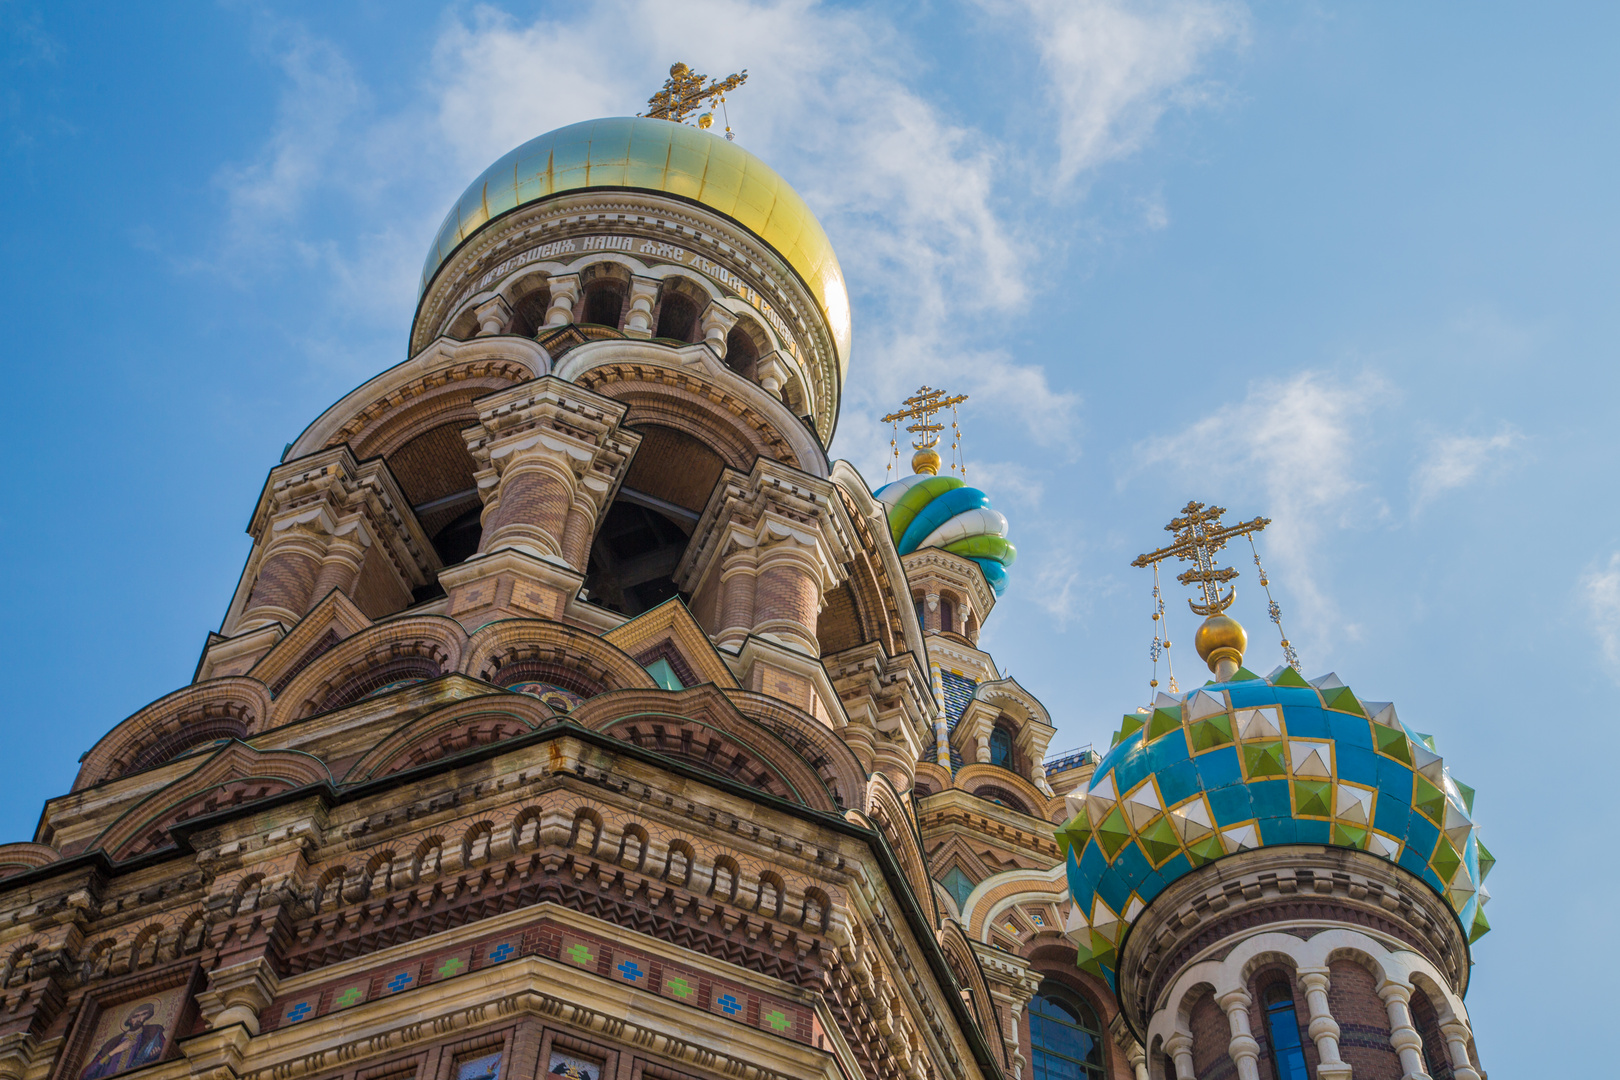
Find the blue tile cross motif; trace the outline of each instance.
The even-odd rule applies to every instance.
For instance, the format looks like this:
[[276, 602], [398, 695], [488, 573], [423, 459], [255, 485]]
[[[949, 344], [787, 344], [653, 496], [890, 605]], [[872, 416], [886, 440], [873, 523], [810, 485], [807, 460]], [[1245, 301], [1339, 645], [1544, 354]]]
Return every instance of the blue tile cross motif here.
[[719, 996], [716, 1000], [716, 1004], [728, 1015], [737, 1015], [742, 1009], [741, 1003], [731, 994], [727, 993]]
[[647, 973], [641, 970], [635, 961], [625, 961], [617, 965], [617, 970], [625, 980], [633, 983], [645, 977]]
[[492, 963], [499, 963], [504, 961], [513, 955], [516, 951], [514, 946], [508, 942], [502, 942], [490, 951], [488, 955], [488, 960]]
[[287, 1009], [284, 1020], [288, 1023], [296, 1023], [309, 1015], [312, 1010], [312, 1004], [307, 1001], [301, 1001], [291, 1006]]
[[409, 987], [414, 980], [411, 974], [407, 972], [401, 972], [396, 975], [386, 984], [388, 989], [392, 992], [397, 993]]

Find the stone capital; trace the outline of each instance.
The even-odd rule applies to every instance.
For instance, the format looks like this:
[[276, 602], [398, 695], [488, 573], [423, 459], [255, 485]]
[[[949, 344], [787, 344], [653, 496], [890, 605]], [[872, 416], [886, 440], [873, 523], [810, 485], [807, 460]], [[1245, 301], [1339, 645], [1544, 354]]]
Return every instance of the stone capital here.
[[510, 306], [504, 298], [497, 295], [477, 306], [475, 314], [479, 322], [478, 337], [498, 335], [504, 330], [510, 321], [512, 314]]
[[250, 960], [209, 972], [208, 988], [197, 994], [198, 1005], [211, 1031], [239, 1024], [255, 1036], [259, 1031], [259, 1014], [275, 997], [280, 982], [266, 957], [256, 957]]

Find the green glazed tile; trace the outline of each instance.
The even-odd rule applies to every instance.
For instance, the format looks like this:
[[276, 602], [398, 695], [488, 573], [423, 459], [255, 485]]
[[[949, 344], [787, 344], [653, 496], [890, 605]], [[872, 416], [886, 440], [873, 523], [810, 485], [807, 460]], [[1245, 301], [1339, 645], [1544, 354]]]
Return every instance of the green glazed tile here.
[[1284, 758], [1285, 748], [1281, 741], [1247, 743], [1243, 744], [1244, 765], [1246, 774], [1249, 780], [1266, 777], [1278, 777], [1286, 775], [1286, 766]]
[[1212, 834], [1187, 847], [1188, 856], [1195, 867], [1222, 857], [1225, 853], [1218, 835]]
[[1469, 931], [1469, 944], [1476, 942], [1490, 930], [1490, 926], [1482, 908], [1477, 908], [1472, 926]]
[[1336, 687], [1321, 692], [1325, 708], [1348, 713], [1364, 717], [1367, 715], [1361, 704], [1349, 687]]
[[1435, 851], [1429, 863], [1444, 883], [1449, 883], [1462, 862], [1461, 857], [1446, 837], [1440, 836]]
[[1325, 780], [1296, 780], [1293, 785], [1295, 812], [1298, 816], [1331, 817], [1332, 783]]
[[1181, 729], [1181, 710], [1177, 709], [1173, 711], [1161, 708], [1154, 710], [1148, 723], [1147, 732], [1144, 738], [1144, 742], [1152, 742], [1169, 733]]
[[1282, 687], [1310, 688], [1310, 684], [1295, 670], [1291, 667], [1285, 667], [1272, 685]]
[[1399, 729], [1382, 727], [1382, 725], [1373, 725], [1372, 729], [1375, 737], [1376, 747], [1379, 752], [1402, 762], [1410, 767], [1412, 763], [1412, 757], [1405, 733]]
[[1125, 738], [1143, 726], [1144, 720], [1142, 714], [1125, 714], [1122, 720], [1121, 728], [1117, 734], [1116, 740]]
[[1482, 841], [1477, 841], [1477, 853], [1480, 879], [1481, 883], [1485, 880], [1496, 861]]
[[1333, 825], [1332, 845], [1362, 849], [1366, 847], [1367, 829], [1337, 823]]
[[1414, 773], [1414, 788], [1412, 805], [1437, 826], [1442, 826], [1445, 806], [1445, 795], [1420, 773]]
[[1453, 777], [1453, 782], [1456, 786], [1462, 798], [1468, 813], [1472, 816], [1474, 809], [1475, 790], [1470, 786], [1458, 781]]
[[1129, 826], [1120, 807], [1116, 805], [1100, 824], [1097, 830], [1097, 839], [1111, 861], [1130, 837]]
[[1138, 836], [1138, 841], [1154, 866], [1160, 865], [1181, 849], [1180, 840], [1170, 822], [1166, 816], [1161, 816]]
[[1230, 713], [1220, 713], [1191, 724], [1190, 733], [1194, 752], [1199, 752], [1234, 742]]

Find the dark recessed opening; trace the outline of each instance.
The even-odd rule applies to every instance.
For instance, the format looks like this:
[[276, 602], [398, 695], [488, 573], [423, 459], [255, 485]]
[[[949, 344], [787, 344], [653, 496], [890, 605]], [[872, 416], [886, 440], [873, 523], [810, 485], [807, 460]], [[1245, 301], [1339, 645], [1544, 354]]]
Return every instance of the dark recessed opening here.
[[611, 280], [592, 282], [586, 290], [582, 322], [618, 328], [624, 301], [624, 292], [619, 283]]
[[588, 600], [632, 617], [680, 594], [671, 578], [687, 545], [689, 531], [697, 517], [681, 508], [623, 488], [619, 498], [613, 503], [594, 541], [584, 586]]
[[754, 373], [759, 357], [759, 349], [752, 336], [739, 324], [733, 328], [727, 337], [725, 363], [732, 371], [746, 378], [754, 379]]
[[655, 336], [689, 343], [695, 340], [695, 330], [698, 316], [697, 305], [687, 298], [678, 294], [666, 294], [662, 301]]

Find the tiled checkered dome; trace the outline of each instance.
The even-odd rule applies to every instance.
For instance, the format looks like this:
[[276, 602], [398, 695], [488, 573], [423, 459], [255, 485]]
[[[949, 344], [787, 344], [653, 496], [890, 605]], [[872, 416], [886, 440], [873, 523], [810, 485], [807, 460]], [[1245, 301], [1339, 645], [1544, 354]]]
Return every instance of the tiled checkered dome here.
[[1309, 682], [1285, 666], [1264, 680], [1241, 668], [1230, 682], [1211, 684], [1176, 698], [1162, 693], [1151, 710], [1127, 715], [1088, 787], [1070, 796], [1071, 819], [1058, 829], [1073, 903], [1068, 932], [1080, 945], [1079, 965], [1113, 983], [1116, 951], [1129, 927], [1168, 884], [1206, 863], [1249, 849], [1299, 843], [1355, 848], [1394, 861], [1446, 898], [1471, 942], [1490, 929], [1482, 909], [1489, 895], [1481, 885], [1493, 862], [1472, 821], [1473, 790], [1453, 779], [1429, 737], [1405, 726], [1390, 703], [1364, 702], [1331, 674]]

